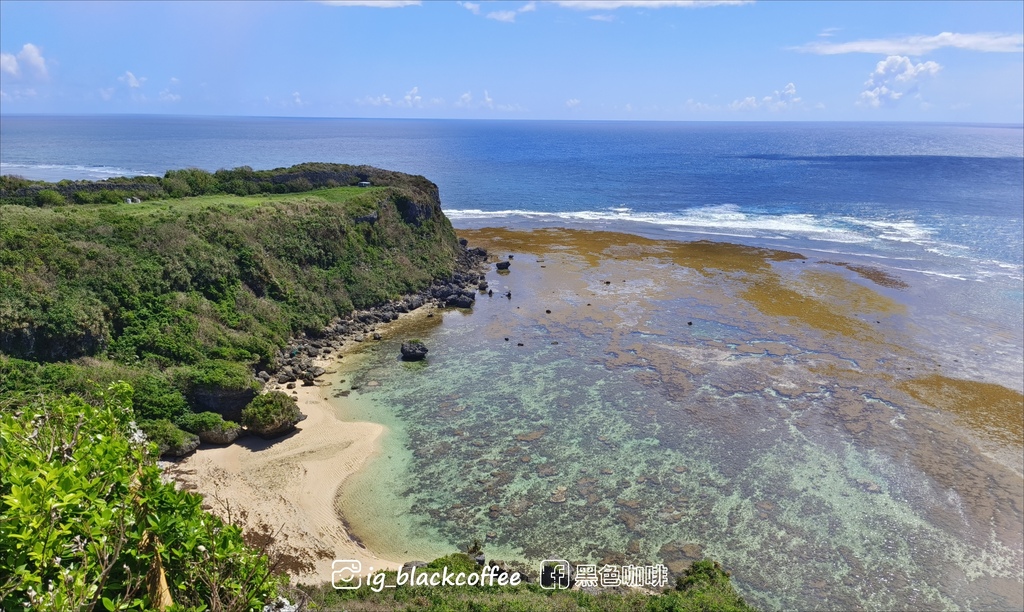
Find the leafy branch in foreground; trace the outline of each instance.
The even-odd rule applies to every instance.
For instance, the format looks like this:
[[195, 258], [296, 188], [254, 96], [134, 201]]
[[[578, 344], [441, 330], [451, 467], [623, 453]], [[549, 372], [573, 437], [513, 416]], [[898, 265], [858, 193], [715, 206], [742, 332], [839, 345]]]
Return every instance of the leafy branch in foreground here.
[[203, 511], [200, 496], [176, 490], [172, 484], [163, 482], [151, 448], [132, 426], [131, 387], [117, 382], [104, 393], [100, 405], [92, 405], [75, 396], [41, 400], [15, 410], [0, 405], [0, 564], [0, 609], [70, 610], [87, 609], [121, 610], [163, 608], [172, 602], [187, 609], [236, 610], [258, 609], [274, 596], [277, 585], [266, 555], [245, 545], [240, 530]]

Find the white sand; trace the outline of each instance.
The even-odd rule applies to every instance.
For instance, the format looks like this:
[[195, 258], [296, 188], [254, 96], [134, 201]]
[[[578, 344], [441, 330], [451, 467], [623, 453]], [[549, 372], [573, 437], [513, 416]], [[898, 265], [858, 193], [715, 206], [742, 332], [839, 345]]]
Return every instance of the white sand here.
[[[309, 583], [330, 582], [334, 559], [361, 561], [364, 573], [371, 566], [375, 569], [397, 569], [402, 562], [380, 558], [361, 546], [348, 532], [334, 506], [339, 489], [348, 477], [358, 471], [379, 449], [379, 439], [386, 428], [376, 423], [339, 421], [325, 394], [330, 387], [304, 386], [297, 381], [295, 391], [300, 411], [308, 417], [297, 425], [297, 432], [273, 441], [249, 435], [231, 446], [201, 449], [167, 470], [183, 487], [203, 495], [209, 510], [250, 532], [274, 534], [274, 544], [270, 550], [297, 559], [299, 563], [288, 563], [285, 568], [294, 581]], [[423, 308], [403, 319], [424, 317], [430, 308]], [[327, 369], [336, 364], [336, 358], [318, 363]]]

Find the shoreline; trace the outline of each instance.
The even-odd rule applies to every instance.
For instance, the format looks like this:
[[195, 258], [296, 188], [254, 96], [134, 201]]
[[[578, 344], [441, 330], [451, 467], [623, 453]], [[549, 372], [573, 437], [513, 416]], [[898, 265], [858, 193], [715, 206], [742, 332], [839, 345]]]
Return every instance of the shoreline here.
[[[339, 420], [327, 394], [330, 384], [317, 379], [312, 385], [297, 384], [290, 390], [283, 384], [269, 383], [265, 391], [279, 390], [294, 396], [305, 419], [297, 424], [294, 432], [280, 438], [267, 440], [251, 435], [227, 446], [203, 445], [193, 454], [164, 468], [180, 487], [203, 496], [206, 509], [239, 526], [247, 538], [281, 559], [281, 565], [294, 583], [331, 582], [334, 559], [359, 560], [364, 575], [376, 570], [400, 568], [405, 561], [384, 558], [366, 547], [335, 508], [335, 500], [350, 478], [365, 468], [378, 452], [386, 427], [375, 422]], [[436, 305], [428, 305], [404, 314], [395, 321], [378, 325], [374, 331], [384, 336], [434, 313]], [[361, 343], [349, 339], [336, 353], [315, 359], [313, 364], [333, 373], [343, 358], [361, 348]]]
[[[513, 275], [486, 274], [497, 294], [509, 288], [515, 299], [478, 299], [472, 345], [493, 345], [503, 363], [542, 345], [579, 360], [578, 334], [596, 338], [612, 352], [604, 363], [613, 370], [645, 365], [643, 384], [660, 384], [672, 413], [652, 405], [646, 413], [625, 413], [642, 423], [657, 421], [710, 428], [725, 438], [757, 442], [761, 425], [791, 425], [784, 449], [801, 450], [800, 438], [826, 453], [837, 435], [894, 457], [906, 469], [955, 491], [973, 525], [995, 520], [1001, 541], [1014, 541], [1013, 503], [976, 484], [994, 477], [1004, 492], [1019, 490], [1019, 464], [1004, 465], [983, 453], [988, 425], [1008, 428], [999, 413], [982, 409], [959, 415], [935, 399], [970, 389], [987, 398], [990, 388], [937, 365], [926, 346], [895, 341], [919, 330], [913, 323], [915, 298], [880, 270], [726, 243], [676, 244], [614, 234], [556, 230], [525, 233], [492, 229], [459, 233], [492, 252], [491, 260], [516, 254]], [[490, 414], [496, 403], [484, 380], [465, 396], [439, 385], [429, 397], [448, 430], [421, 430], [416, 447], [428, 457], [447, 443], [458, 446], [478, 435], [483, 446], [469, 448], [465, 465], [478, 466], [467, 477], [494, 498], [488, 518], [475, 515], [473, 506], [454, 496], [436, 507], [447, 519], [474, 533], [487, 533], [488, 545], [506, 546], [509, 533], [572, 507], [562, 501], [586, 500], [588, 516], [604, 516], [621, 532], [642, 524], [656, 537], [658, 529], [680, 529], [678, 537], [652, 552], [682, 568], [686, 546], [706, 545], [708, 554], [730, 558], [711, 524], [694, 537], [683, 526], [711, 511], [691, 474], [699, 465], [650, 464], [665, 486], [655, 489], [647, 484], [649, 473], [635, 474], [621, 466], [606, 474], [593, 465], [574, 470], [559, 460], [559, 429]], [[744, 498], [737, 507], [750, 509], [759, 520], [743, 523], [749, 538], [761, 535], [760, 521], [768, 520], [813, 538], [816, 526], [772, 513], [803, 494], [835, 502], [829, 491], [842, 491], [843, 501], [886, 520], [900, 520], [876, 499], [897, 499], [899, 491], [913, 495], [912, 510], [939, 527], [956, 518], [944, 508], [933, 508], [924, 489], [913, 489], [887, 471], [862, 464], [871, 474], [836, 467], [836, 486], [814, 494], [782, 478], [771, 491]], [[281, 478], [304, 479], [329, 493], [315, 499], [330, 500], [353, 474], [370, 474], [367, 461], [379, 451], [388, 421], [377, 429], [360, 430], [370, 441], [333, 443], [360, 453], [347, 476], [334, 481], [308, 479], [307, 474], [328, 462], [314, 451], [286, 453], [292, 473], [281, 467]], [[767, 395], [784, 397], [785, 411], [760, 410], [748, 415], [752, 403], [725, 404], [719, 411], [702, 410], [689, 380], [707, 380], [722, 393], [757, 393], [762, 384], [772, 385]], [[329, 501], [324, 509], [347, 542], [331, 549], [379, 570], [388, 547], [361, 548]], [[576, 432], [597, 456], [618, 466], [616, 437], [603, 429]], [[527, 499], [491, 468], [515, 457], [506, 470], [517, 478], [535, 479], [554, 494]], [[300, 401], [318, 402], [321, 413], [329, 409], [330, 386], [322, 380], [311, 388], [295, 382]], [[773, 579], [748, 566], [739, 582], [747, 588], [768, 593]], [[995, 551], [970, 531], [949, 541], [966, 550]], [[801, 569], [802, 584], [809, 594], [826, 574], [809, 566]], [[293, 579], [329, 580], [328, 560]], [[972, 458], [951, 474], [951, 451], [969, 447]], [[460, 345], [446, 346], [435, 364], [456, 364]], [[894, 362], [909, 373], [892, 380], [879, 375]], [[917, 577], [933, 562], [927, 550], [913, 567]], [[641, 516], [642, 499], [663, 510], [656, 516]], [[607, 549], [625, 555], [653, 554], [622, 545]], [[877, 550], [850, 546], [852, 558], [866, 558]], [[268, 453], [305, 436], [305, 432], [269, 445]], [[413, 324], [431, 310], [429, 306], [399, 320]], [[796, 337], [769, 343], [765, 330]], [[311, 415], [298, 429], [320, 433]], [[346, 341], [336, 354], [350, 354], [360, 343]], [[636, 332], [660, 335], [654, 342], [638, 342]], [[383, 336], [394, 334], [395, 323], [376, 326]], [[513, 424], [488, 438], [486, 426]], [[677, 303], [686, 306], [685, 319], [672, 314]], [[262, 490], [286, 489], [271, 478]], [[334, 369], [336, 355], [316, 363]], [[824, 403], [816, 394], [823, 385], [830, 390]], [[672, 333], [672, 322], [694, 321]], [[849, 367], [831, 352], [862, 365]], [[665, 437], [684, 450], [684, 439]], [[350, 432], [364, 423], [343, 423]], [[531, 519], [520, 519], [525, 508], [531, 508]], [[301, 542], [282, 532], [289, 545]], [[927, 385], [936, 371], [946, 374]], [[878, 401], [864, 401], [863, 390]], [[534, 334], [540, 324], [549, 334]], [[744, 414], [742, 421], [722, 416]], [[335, 452], [328, 461], [342, 462]]]

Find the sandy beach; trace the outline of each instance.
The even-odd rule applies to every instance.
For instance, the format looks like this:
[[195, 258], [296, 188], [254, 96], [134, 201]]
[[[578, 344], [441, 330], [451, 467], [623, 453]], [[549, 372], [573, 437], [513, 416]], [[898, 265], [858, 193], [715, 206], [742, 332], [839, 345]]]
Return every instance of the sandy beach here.
[[[210, 511], [243, 528], [248, 541], [266, 547], [295, 582], [310, 583], [331, 582], [333, 561], [337, 559], [360, 561], [364, 574], [379, 569], [397, 569], [403, 561], [381, 558], [365, 548], [347, 529], [335, 506], [338, 491], [349, 477], [361, 469], [379, 449], [379, 440], [385, 429], [382, 425], [368, 422], [341, 422], [327, 399], [328, 387], [319, 379], [314, 387], [297, 384], [293, 390], [272, 383], [267, 390], [280, 390], [293, 395], [306, 418], [296, 426], [296, 431], [282, 438], [269, 440], [248, 436], [229, 446], [219, 447], [205, 445], [190, 456], [165, 469], [184, 488], [203, 495]], [[428, 306], [402, 316], [397, 322], [378, 326], [377, 331], [385, 335], [427, 315], [433, 308]], [[339, 360], [360, 345], [349, 340], [331, 359], [320, 359], [316, 363], [329, 371], [338, 365]]]

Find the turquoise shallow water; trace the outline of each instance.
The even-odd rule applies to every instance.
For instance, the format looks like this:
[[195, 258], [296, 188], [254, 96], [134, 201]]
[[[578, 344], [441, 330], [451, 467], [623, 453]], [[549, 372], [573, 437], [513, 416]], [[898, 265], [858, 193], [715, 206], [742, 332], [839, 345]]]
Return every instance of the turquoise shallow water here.
[[[731, 568], [738, 587], [754, 604], [775, 609], [1014, 608], [1022, 581], [1019, 531], [1008, 534], [979, 519], [968, 492], [944, 482], [929, 463], [949, 460], [906, 449], [928, 446], [907, 430], [918, 422], [917, 414], [843, 380], [817, 377], [821, 385], [806, 385], [807, 372], [818, 364], [867, 362], [857, 350], [799, 334], [767, 333], [744, 309], [731, 315], [707, 299], [652, 297], [649, 290], [669, 276], [664, 263], [649, 263], [615, 290], [635, 295], [610, 302], [621, 323], [613, 325], [602, 315], [610, 307], [565, 285], [538, 280], [542, 258], [518, 257], [511, 276], [489, 275], [492, 285], [512, 288], [514, 299], [480, 297], [472, 315], [450, 310], [417, 329], [369, 347], [338, 376], [359, 388], [342, 403], [345, 417], [383, 422], [391, 430], [380, 455], [342, 497], [341, 512], [372, 549], [406, 558], [443, 553], [479, 538], [492, 558], [564, 558], [579, 562], [667, 563], [674, 572], [705, 554]], [[398, 361], [400, 340], [415, 333], [431, 347], [426, 365]], [[958, 471], [1003, 470], [961, 447]], [[1010, 490], [994, 490], [996, 512], [1019, 513], [1012, 474]], [[758, 382], [757, 371], [769, 372], [769, 383]], [[587, 284], [597, 297], [601, 282]]]

